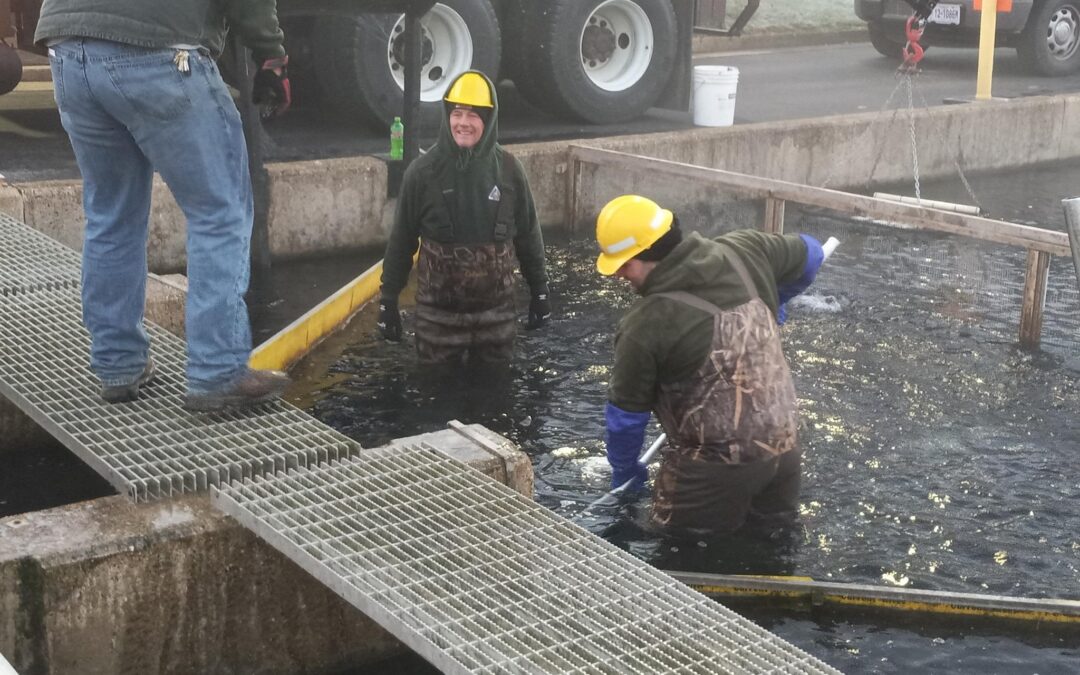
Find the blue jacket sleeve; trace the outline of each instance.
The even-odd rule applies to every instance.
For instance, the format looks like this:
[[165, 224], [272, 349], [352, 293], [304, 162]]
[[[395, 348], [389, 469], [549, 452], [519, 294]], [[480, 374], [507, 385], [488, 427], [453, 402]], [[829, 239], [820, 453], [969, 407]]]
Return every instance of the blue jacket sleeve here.
[[644, 443], [645, 432], [650, 416], [650, 412], [632, 412], [626, 411], [608, 401], [605, 409], [606, 425], [605, 439], [607, 459], [612, 468], [612, 476], [611, 485], [613, 489], [634, 480], [628, 489], [632, 490], [644, 484], [648, 475], [647, 468], [637, 462]]
[[802, 275], [793, 282], [778, 287], [778, 304], [779, 308], [777, 322], [782, 325], [786, 320], [786, 302], [805, 291], [813, 282], [819, 269], [824, 261], [824, 252], [822, 246], [818, 240], [806, 234], [800, 234], [800, 238], [805, 242], [807, 249], [807, 256]]

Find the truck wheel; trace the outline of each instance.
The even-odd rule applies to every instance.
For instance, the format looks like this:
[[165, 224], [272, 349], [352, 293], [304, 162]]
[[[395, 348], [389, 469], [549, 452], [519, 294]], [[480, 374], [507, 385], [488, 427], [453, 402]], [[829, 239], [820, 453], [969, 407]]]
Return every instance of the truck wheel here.
[[906, 42], [903, 36], [903, 30], [889, 31], [880, 22], [871, 22], [867, 24], [871, 43], [875, 50], [882, 55], [897, 61], [903, 61], [903, 52]]
[[0, 41], [0, 95], [10, 92], [18, 85], [21, 79], [23, 70], [21, 61], [15, 49]]
[[1023, 64], [1037, 74], [1048, 76], [1056, 76], [1072, 74], [1080, 68], [1080, 0], [1049, 0], [1035, 5], [1017, 45], [1017, 52]]
[[533, 104], [556, 114], [573, 116], [592, 123], [620, 122], [637, 117], [654, 104], [668, 83], [675, 65], [677, 26], [673, 8], [668, 0], [551, 0], [531, 3], [523, 11], [523, 24], [532, 34], [531, 39], [514, 41], [522, 51], [512, 60], [517, 63], [515, 78], [517, 89]]
[[[315, 42], [314, 53], [324, 100], [348, 115], [358, 116], [376, 128], [382, 129], [391, 123], [394, 117], [402, 114], [404, 105], [404, 14], [361, 14], [353, 18], [323, 17], [316, 24], [316, 34], [326, 36]], [[489, 0], [442, 0], [422, 17], [421, 127], [429, 132], [437, 128], [443, 115], [442, 98], [451, 81], [467, 69], [479, 70], [496, 81], [501, 49], [501, 37], [497, 17]]]

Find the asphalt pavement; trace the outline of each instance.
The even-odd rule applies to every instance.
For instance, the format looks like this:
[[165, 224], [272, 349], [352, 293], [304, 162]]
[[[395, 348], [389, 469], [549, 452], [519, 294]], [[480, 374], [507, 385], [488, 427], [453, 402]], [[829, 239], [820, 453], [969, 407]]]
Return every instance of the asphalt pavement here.
[[[900, 82], [896, 62], [880, 55], [867, 42], [800, 48], [761, 50], [702, 55], [695, 59], [695, 63], [730, 65], [739, 69], [735, 123], [769, 122], [864, 112], [879, 112], [889, 102], [888, 110], [900, 106], [907, 109], [906, 92], [902, 89], [893, 94]], [[977, 49], [932, 47], [928, 49], [913, 82], [913, 102], [916, 107], [944, 105], [957, 101], [972, 101], [975, 97], [978, 60]], [[1024, 71], [1013, 49], [998, 49], [995, 54], [992, 88], [993, 98], [1010, 99], [1031, 96], [1062, 94], [1080, 91], [1080, 75], [1053, 78], [1030, 75]]]
[[[738, 124], [792, 120], [838, 114], [879, 111], [907, 105], [905, 92], [897, 89], [896, 64], [876, 52], [867, 42], [732, 52], [697, 56], [694, 63], [731, 65], [740, 69], [734, 121]], [[0, 96], [0, 172], [11, 182], [75, 178], [78, 174], [53, 101], [49, 82], [28, 82], [11, 94]], [[388, 150], [388, 132], [372, 131], [356, 120], [347, 119], [318, 106], [302, 104], [282, 118], [266, 126], [269, 136], [268, 161], [287, 161], [382, 153]], [[588, 125], [555, 118], [530, 106], [508, 82], [500, 85], [502, 143], [512, 143], [646, 133], [693, 127], [692, 114], [655, 110], [632, 122], [616, 125]], [[974, 96], [977, 67], [976, 49], [933, 48], [929, 50], [915, 81], [915, 107], [941, 105], [950, 100], [971, 100]], [[1034, 77], [1023, 72], [1014, 51], [1002, 48], [996, 54], [993, 90], [994, 97], [1009, 98], [1080, 91], [1080, 75], [1060, 78]]]

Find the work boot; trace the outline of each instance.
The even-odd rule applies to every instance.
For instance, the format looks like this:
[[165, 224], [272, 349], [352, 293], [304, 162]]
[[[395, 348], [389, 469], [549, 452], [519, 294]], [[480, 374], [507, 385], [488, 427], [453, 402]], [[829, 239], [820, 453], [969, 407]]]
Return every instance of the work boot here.
[[102, 385], [100, 393], [101, 397], [105, 402], [110, 404], [135, 401], [139, 395], [140, 388], [151, 383], [155, 379], [156, 369], [153, 360], [149, 357], [143, 371], [136, 380], [130, 383], [121, 385]]
[[290, 378], [283, 372], [272, 370], [258, 370], [246, 369], [230, 382], [215, 390], [194, 392], [190, 390], [185, 397], [184, 408], [190, 411], [201, 412], [211, 412], [220, 410], [250, 407], [279, 398], [290, 382]]

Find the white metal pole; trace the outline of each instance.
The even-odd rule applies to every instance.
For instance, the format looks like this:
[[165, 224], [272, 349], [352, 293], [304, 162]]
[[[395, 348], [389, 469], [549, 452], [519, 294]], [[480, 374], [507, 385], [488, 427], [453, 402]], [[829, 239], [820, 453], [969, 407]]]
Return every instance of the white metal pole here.
[[1080, 197], [1075, 197], [1062, 200], [1069, 240], [1077, 279], [1078, 287], [1080, 287]]

